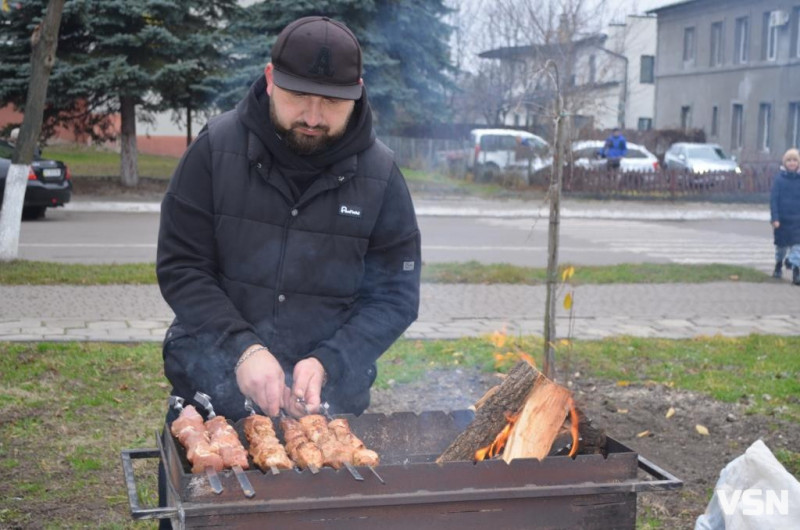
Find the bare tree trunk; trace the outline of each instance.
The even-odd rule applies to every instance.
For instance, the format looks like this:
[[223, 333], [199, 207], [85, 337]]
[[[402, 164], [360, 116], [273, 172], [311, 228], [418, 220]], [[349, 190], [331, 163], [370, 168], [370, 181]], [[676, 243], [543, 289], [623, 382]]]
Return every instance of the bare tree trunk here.
[[548, 239], [548, 262], [547, 269], [545, 323], [544, 328], [544, 360], [543, 371], [546, 377], [554, 381], [556, 374], [555, 368], [556, 312], [556, 303], [558, 283], [558, 254], [560, 223], [560, 199], [563, 164], [564, 141], [563, 137], [564, 123], [563, 103], [561, 99], [560, 87], [557, 67], [553, 61], [549, 61], [545, 68], [551, 68], [554, 72], [556, 95], [554, 114], [555, 114], [555, 140], [554, 145], [553, 168], [549, 192], [550, 202], [550, 209]]
[[121, 108], [121, 181], [124, 186], [129, 187], [137, 187], [139, 178], [138, 171], [135, 111], [136, 100], [132, 97], [124, 96], [120, 98]]
[[186, 144], [187, 148], [191, 143], [192, 139], [192, 112], [191, 103], [187, 103], [187, 131]]
[[0, 210], [0, 261], [9, 261], [17, 258], [22, 211], [30, 164], [33, 158], [35, 146], [42, 127], [44, 105], [50, 73], [55, 62], [61, 17], [65, 0], [50, 0], [42, 23], [34, 29], [31, 38], [32, 43], [31, 74], [22, 125], [6, 180], [2, 210]]

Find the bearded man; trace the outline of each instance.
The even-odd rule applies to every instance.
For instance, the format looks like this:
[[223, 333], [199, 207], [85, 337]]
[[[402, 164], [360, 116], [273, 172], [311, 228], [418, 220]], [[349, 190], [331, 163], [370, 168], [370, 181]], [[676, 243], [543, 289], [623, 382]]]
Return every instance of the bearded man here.
[[306, 17], [292, 22], [279, 35], [271, 51], [271, 62], [236, 108], [211, 120], [186, 151], [173, 176], [162, 203], [157, 263], [160, 291], [176, 315], [163, 344], [165, 374], [172, 385], [172, 394], [190, 401], [198, 390], [210, 396], [216, 412], [235, 421], [245, 415], [245, 396], [253, 400], [264, 413], [276, 417], [281, 409], [294, 417], [318, 410], [325, 401], [332, 412], [361, 414], [369, 405], [369, 392], [377, 374], [376, 361], [418, 316], [420, 271], [420, 236], [409, 191], [391, 153], [374, 135], [370, 106], [362, 78], [362, 51], [356, 38], [345, 25], [325, 17]]

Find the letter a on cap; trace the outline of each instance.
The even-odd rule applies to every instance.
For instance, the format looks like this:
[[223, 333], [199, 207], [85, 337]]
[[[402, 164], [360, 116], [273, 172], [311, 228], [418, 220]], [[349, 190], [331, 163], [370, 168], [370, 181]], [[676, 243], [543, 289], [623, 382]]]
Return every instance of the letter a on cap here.
[[320, 76], [333, 77], [334, 73], [331, 67], [331, 52], [330, 48], [326, 46], [321, 46], [314, 63], [310, 68], [309, 73], [316, 76]]

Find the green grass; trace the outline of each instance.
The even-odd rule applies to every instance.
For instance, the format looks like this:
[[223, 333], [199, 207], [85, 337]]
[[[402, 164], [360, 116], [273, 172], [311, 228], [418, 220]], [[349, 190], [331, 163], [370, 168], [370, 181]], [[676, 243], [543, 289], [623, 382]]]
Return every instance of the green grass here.
[[[750, 413], [771, 415], [800, 423], [800, 357], [796, 353], [800, 348], [800, 337], [785, 337], [752, 335], [744, 338], [720, 337], [678, 340], [625, 337], [594, 341], [577, 341], [558, 345], [557, 363], [561, 366], [625, 384], [658, 383], [704, 393], [723, 402], [746, 401]], [[526, 353], [539, 360], [542, 345], [541, 338], [496, 336], [482, 339], [468, 338], [450, 341], [400, 341], [381, 358], [381, 371], [376, 384], [380, 387], [388, 385], [389, 379], [400, 383], [412, 381], [429, 368], [472, 366], [485, 370], [507, 370], [517, 361], [520, 353]]]
[[[0, 481], [0, 526], [13, 528], [35, 525], [47, 528], [143, 528], [130, 519], [119, 457], [122, 448], [154, 447], [154, 431], [162, 426], [169, 386], [164, 380], [160, 346], [92, 343], [0, 343], [0, 469], [16, 479]], [[597, 341], [577, 341], [569, 346], [561, 345], [556, 358], [560, 370], [579, 370], [588, 376], [626, 382], [632, 385], [658, 383], [709, 394], [722, 401], [736, 401], [746, 396], [752, 413], [764, 414], [796, 422], [800, 421], [800, 355], [800, 337], [751, 336], [740, 338], [709, 338], [686, 340], [622, 338]], [[486, 371], [507, 371], [523, 352], [538, 358], [543, 345], [540, 338], [495, 336], [449, 341], [399, 341], [379, 360], [378, 388], [415, 379], [425, 370], [470, 367]], [[137, 485], [145, 507], [156, 503], [155, 462], [137, 460]], [[783, 450], [775, 454], [793, 474], [800, 474], [800, 454]], [[658, 513], [647, 512], [641, 522], [648, 528], [658, 528]]]
[[[730, 281], [763, 282], [771, 281], [771, 277], [763, 272], [740, 266], [713, 264], [705, 265], [660, 264], [646, 263], [642, 264], [625, 264], [605, 266], [574, 266], [575, 273], [570, 282], [577, 285], [584, 284], [657, 283], [699, 283], [719, 281]], [[425, 263], [422, 270], [423, 281], [434, 283], [494, 284], [499, 283], [534, 285], [546, 283], [546, 269], [523, 267], [506, 264], [485, 265], [474, 261], [462, 263]], [[562, 264], [561, 270], [565, 269], [570, 264]]]
[[[94, 285], [127, 284], [139, 285], [156, 283], [155, 265], [151, 263], [94, 265], [17, 260], [9, 262], [0, 262], [0, 285]], [[729, 265], [634, 264], [619, 265], [590, 267], [576, 266], [571, 284], [672, 283], [698, 283], [720, 281], [771, 282], [771, 276], [754, 269]], [[425, 263], [422, 269], [422, 281], [429, 283], [506, 284], [538, 285], [546, 282], [546, 270], [541, 268], [529, 268], [504, 264], [486, 265], [475, 262], [460, 263]]]
[[[120, 176], [120, 154], [106, 149], [76, 145], [60, 145], [47, 147], [43, 152], [43, 157], [60, 160], [66, 163], [74, 177], [81, 177]], [[178, 163], [179, 159], [174, 157], [154, 155], [139, 153], [137, 157], [140, 177], [162, 178], [167, 179], [171, 176]]]

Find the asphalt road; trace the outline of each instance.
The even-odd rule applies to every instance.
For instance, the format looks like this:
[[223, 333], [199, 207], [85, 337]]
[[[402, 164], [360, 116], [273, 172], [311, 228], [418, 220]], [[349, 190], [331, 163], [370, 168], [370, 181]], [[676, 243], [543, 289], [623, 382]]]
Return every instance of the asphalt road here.
[[[622, 263], [715, 263], [739, 264], [769, 270], [773, 264], [772, 231], [767, 222], [744, 220], [655, 221], [604, 219], [562, 219], [559, 261], [581, 265], [602, 265]], [[72, 211], [50, 208], [45, 219], [23, 223], [20, 238], [20, 259], [76, 263], [155, 262], [158, 221], [158, 213], [119, 213]], [[423, 217], [419, 219], [423, 237], [423, 259], [427, 262], [442, 262], [474, 260], [485, 263], [506, 263], [544, 268], [547, 258], [548, 219], [472, 217]]]

